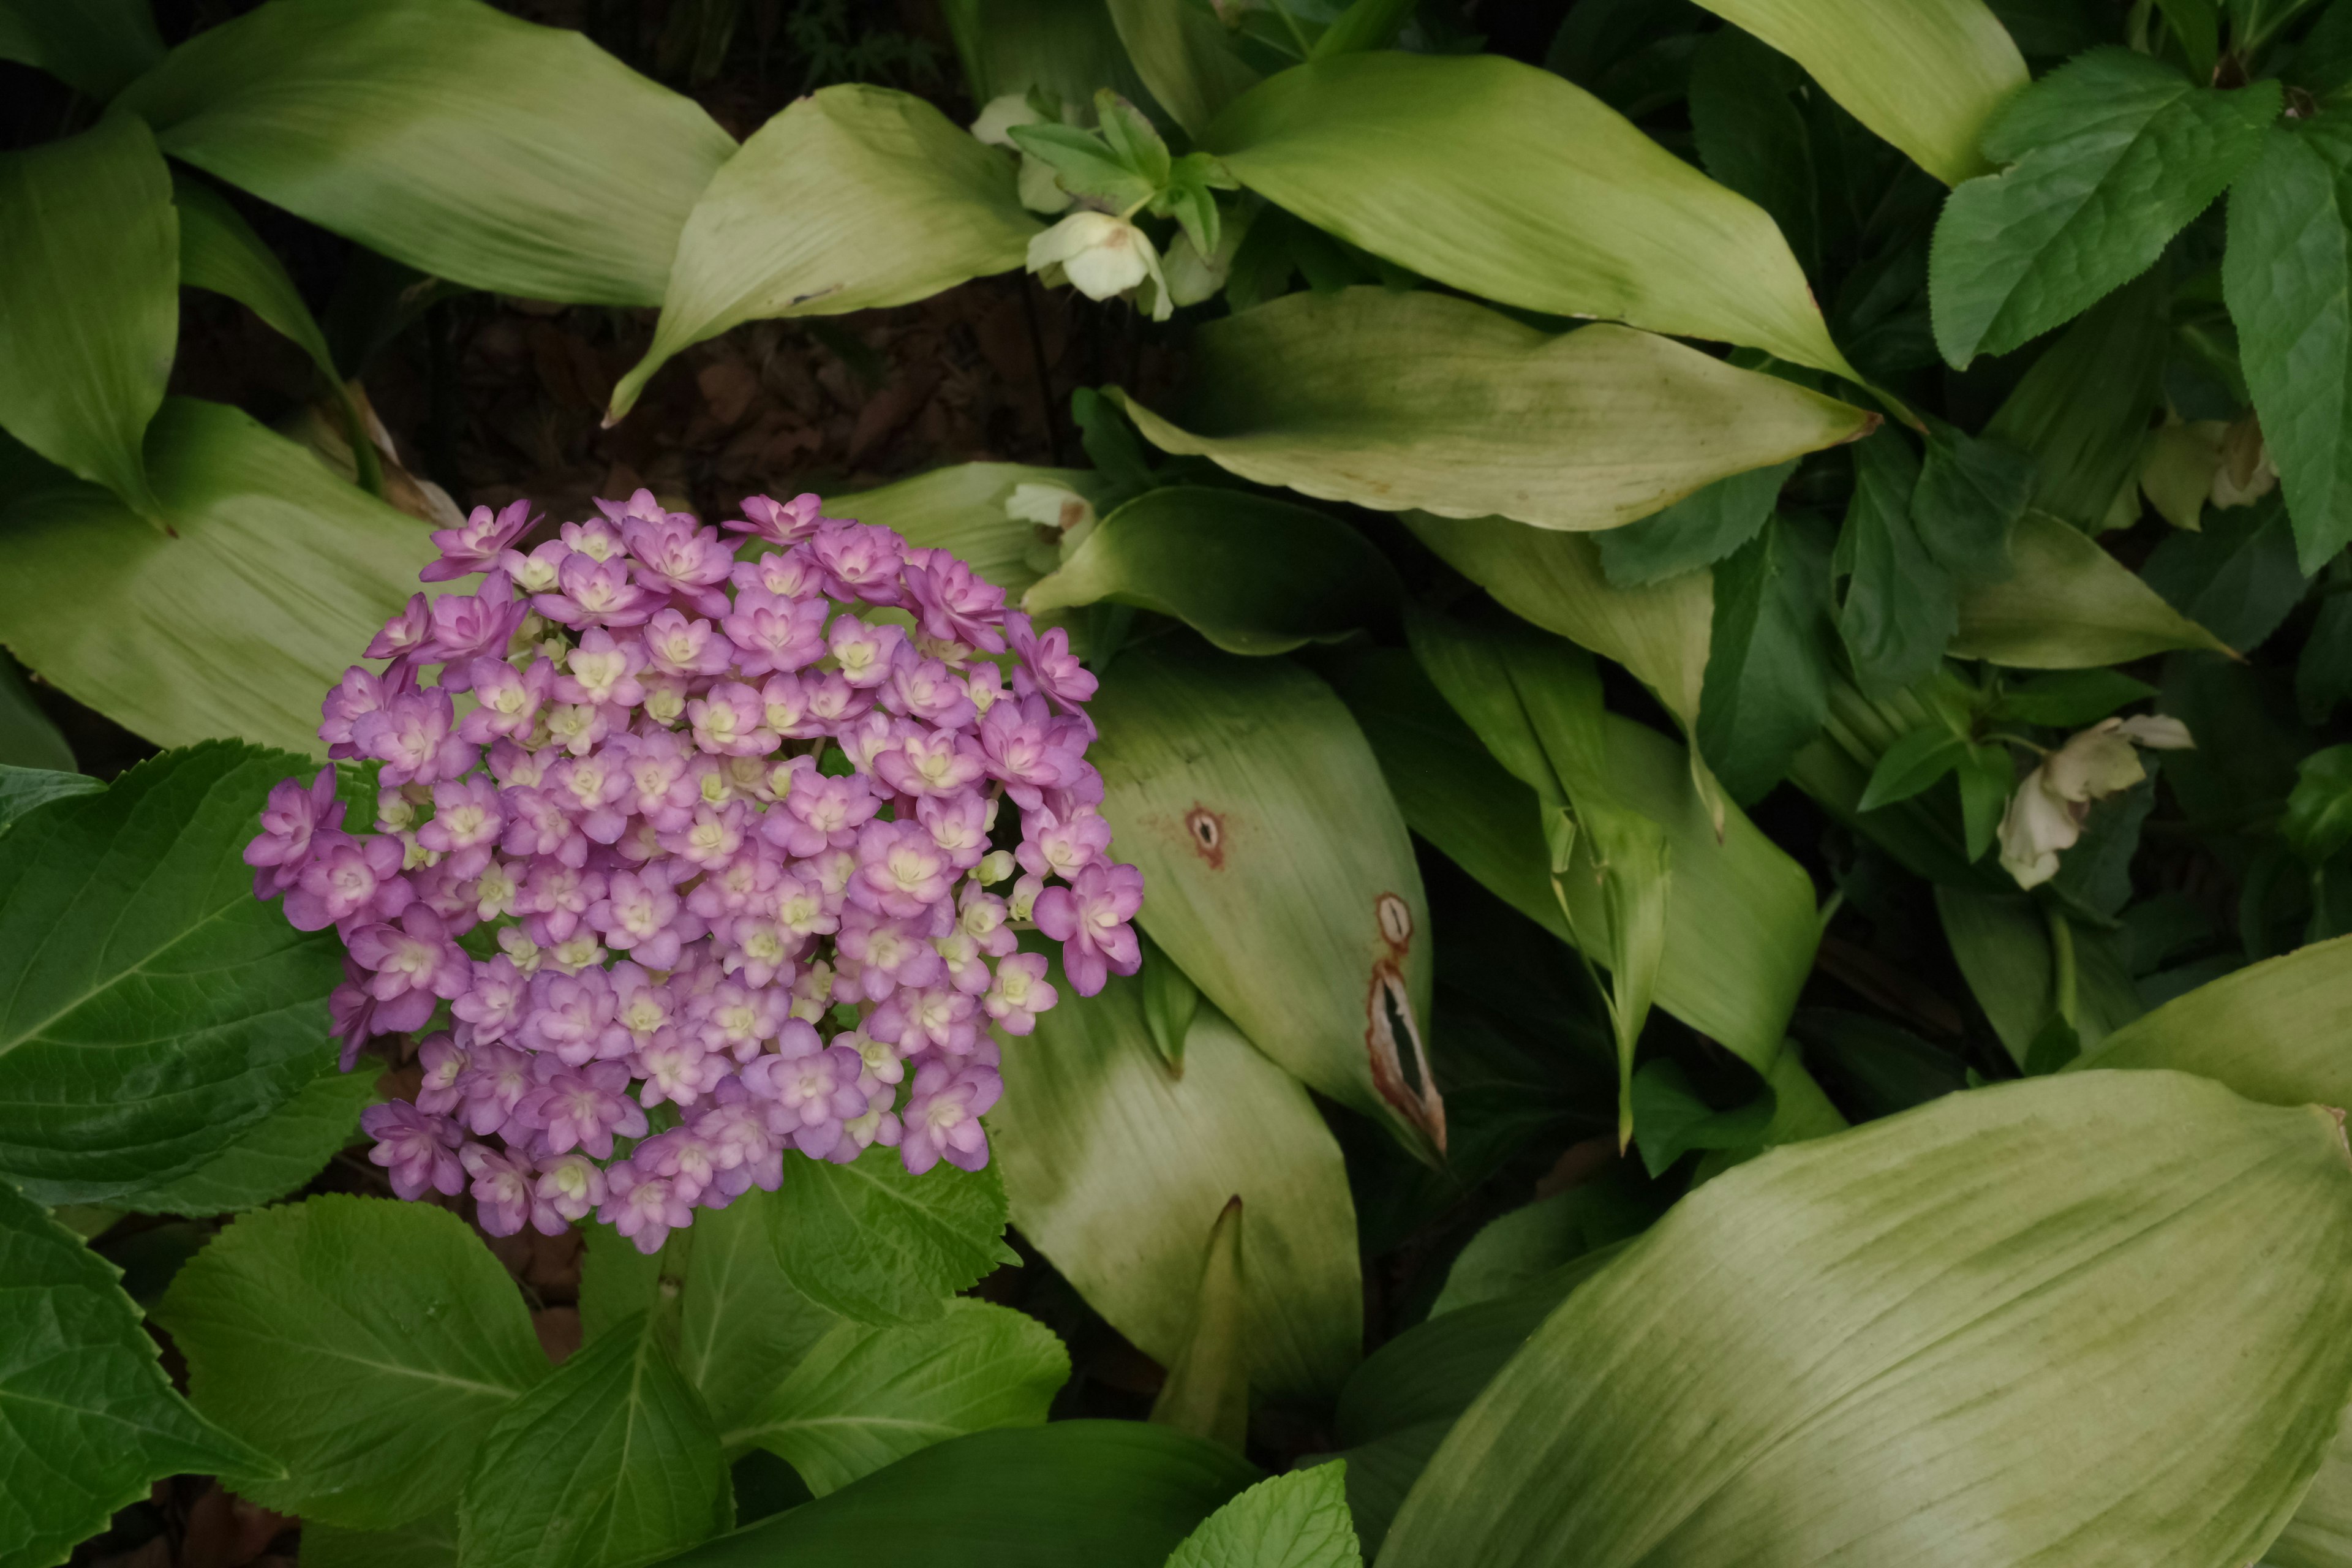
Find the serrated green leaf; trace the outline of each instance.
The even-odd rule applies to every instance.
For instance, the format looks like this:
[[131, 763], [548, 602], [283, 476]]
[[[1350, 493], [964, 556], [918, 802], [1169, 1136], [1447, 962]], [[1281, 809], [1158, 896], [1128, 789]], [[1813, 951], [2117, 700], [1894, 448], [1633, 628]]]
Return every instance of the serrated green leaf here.
[[269, 786], [299, 765], [293, 756], [215, 742], [142, 763], [103, 793], [55, 802], [0, 835], [0, 1169], [41, 1202], [98, 1202], [189, 1172], [224, 1150], [315, 1076], [327, 1030], [325, 997], [341, 977], [338, 945], [331, 935], [294, 931], [278, 909], [256, 901], [242, 854]]
[[888, 89], [845, 83], [800, 100], [774, 117], [719, 168], [683, 220], [653, 343], [614, 388], [607, 423], [625, 416], [652, 373], [683, 348], [755, 318], [835, 314], [918, 300], [971, 278], [1019, 268], [1040, 225], [1018, 203], [1013, 163], [961, 130], [923, 100]]
[[780, 1196], [754, 1188], [720, 1210], [698, 1213], [679, 1301], [678, 1369], [699, 1394], [722, 1436], [742, 1424], [753, 1407], [840, 1322], [835, 1314], [809, 1300], [789, 1284], [779, 1257]]
[[627, 305], [658, 304], [688, 211], [736, 145], [697, 104], [629, 70], [576, 32], [523, 23], [475, 0], [396, 0], [354, 7], [336, 0], [279, 0], [190, 38], [118, 100], [151, 123], [164, 152], [432, 276], [531, 299]]
[[727, 1450], [755, 1444], [786, 1459], [819, 1498], [925, 1447], [973, 1431], [1043, 1424], [1049, 1404], [1069, 1376], [1069, 1356], [1053, 1332], [1032, 1318], [986, 1302], [957, 1299], [943, 1318], [924, 1324], [887, 1327], [842, 1322], [814, 1344], [793, 1372], [744, 1415], [740, 1425], [721, 1435]]
[[[1382, 1556], [1389, 1568], [1475, 1562], [1496, 1568], [1574, 1559], [1593, 1568], [1740, 1562], [1767, 1568], [1847, 1560], [1931, 1564], [2186, 1554], [2210, 1563], [2250, 1562], [2285, 1522], [2332, 1440], [2352, 1378], [2352, 1299], [2339, 1286], [2352, 1250], [2352, 1182], [2334, 1119], [2316, 1110], [2254, 1107], [2204, 1079], [2149, 1073], [2070, 1075], [1987, 1088], [1751, 1162], [1696, 1192], [1546, 1321], [1440, 1447], [1397, 1521]], [[2243, 1289], [2243, 1269], [2261, 1270], [2264, 1290]], [[2217, 1363], [2215, 1342], [2242, 1352]]]
[[181, 1176], [137, 1188], [109, 1199], [112, 1205], [133, 1212], [196, 1217], [249, 1210], [295, 1191], [314, 1177], [334, 1154], [358, 1140], [361, 1111], [378, 1100], [376, 1070], [365, 1064], [355, 1073], [341, 1070], [332, 1047], [319, 1053], [320, 1071], [289, 1099], [244, 1131], [217, 1154]]
[[1993, 115], [2027, 80], [2026, 64], [1996, 15], [1979, 0], [1932, 0], [1889, 8], [1864, 0], [1705, 0], [1707, 8], [1802, 64], [1827, 93], [1868, 127], [1948, 185], [1986, 170], [1978, 147]]
[[1148, 1036], [1138, 979], [1113, 977], [1094, 999], [1066, 998], [1004, 1057], [1007, 1093], [989, 1120], [1016, 1226], [1096, 1310], [1132, 1343], [1167, 1365], [1185, 1345], [1210, 1231], [1230, 1197], [1240, 1194], [1250, 1217], [1244, 1232], [1250, 1382], [1276, 1394], [1326, 1394], [1343, 1379], [1360, 1353], [1362, 1301], [1355, 1215], [1339, 1149], [1306, 1091], [1210, 1007], [1202, 1007], [1189, 1031], [1182, 1078], [1170, 1075]]
[[416, 588], [415, 574], [434, 554], [425, 525], [338, 479], [305, 450], [228, 406], [173, 397], [155, 417], [145, 447], [150, 476], [172, 535], [162, 533], [105, 491], [50, 469], [43, 481], [0, 495], [0, 574], [10, 588], [0, 599], [0, 641], [59, 689], [152, 742], [169, 747], [226, 734], [316, 755], [320, 702], [382, 624]]
[[873, 1562], [880, 1542], [891, 1552], [942, 1560], [1016, 1563], [1023, 1568], [1160, 1568], [1167, 1553], [1201, 1519], [1263, 1473], [1213, 1444], [1141, 1421], [1072, 1420], [1033, 1428], [981, 1432], [930, 1447], [832, 1494], [738, 1531], [675, 1559], [677, 1568], [755, 1568], [786, 1563], [803, 1568], [852, 1568]]
[[1797, 363], [1851, 376], [1809, 294], [1801, 270], [1767, 213], [1696, 172], [1601, 101], [1561, 78], [1497, 55], [1446, 57], [1381, 52], [1348, 55], [1288, 69], [1234, 101], [1202, 139], [1243, 184], [1334, 236], [1428, 277], [1505, 304], [1560, 315], [1597, 317], [1665, 333], [1749, 344]]
[[2125, 49], [2106, 47], [2077, 58], [2011, 100], [1988, 123], [1980, 144], [1986, 157], [2006, 167], [1956, 187], [1937, 226], [1929, 265], [1937, 347], [1956, 368], [1980, 353], [2003, 354], [2066, 321], [2153, 264], [2173, 235], [2203, 210], [2255, 156], [2280, 106], [2279, 89], [2268, 81], [2228, 92], [2199, 87], [2171, 67]]
[[15, 238], [0, 250], [0, 426], [43, 457], [108, 489], [135, 511], [152, 518], [160, 506], [142, 458], [144, 433], [162, 403], [174, 354], [178, 319], [178, 230], [169, 173], [144, 122], [133, 113], [110, 113], [79, 135], [0, 156], [0, 220]]
[[46, 0], [0, 0], [0, 59], [16, 60], [50, 73], [79, 90], [103, 102], [162, 58], [165, 51], [148, 0], [86, 0], [71, 5], [54, 5]]
[[50, 801], [98, 792], [105, 787], [100, 780], [78, 773], [52, 771], [35, 767], [0, 766], [0, 830]]
[[1852, 663], [1856, 684], [1869, 697], [1884, 697], [1912, 685], [1936, 670], [1958, 623], [1956, 589], [1949, 574], [1928, 552], [1915, 522], [1912, 503], [1920, 468], [1901, 435], [1884, 429], [1855, 447], [1855, 483], [1836, 550], [1835, 568], [1849, 580], [1833, 618]]
[[2250, 392], [2293, 516], [2303, 568], [2314, 572], [2352, 539], [2352, 119], [2340, 112], [2280, 124], [2266, 132], [2260, 154], [2231, 193], [2222, 281]]
[[669, 1556], [730, 1527], [733, 1503], [719, 1439], [707, 1410], [678, 1373], [660, 1325], [642, 1316], [577, 1352], [508, 1408], [475, 1455], [458, 1513], [459, 1561], [520, 1568], [629, 1568]]
[[1165, 1568], [1361, 1568], [1363, 1558], [1349, 1511], [1345, 1460], [1274, 1477], [1247, 1489], [1212, 1515], [1170, 1555]]
[[1752, 539], [1770, 517], [1780, 489], [1797, 468], [1794, 459], [1726, 478], [1704, 487], [1650, 517], [1598, 533], [1595, 541], [1605, 574], [1612, 586], [1628, 588], [1647, 585], [1694, 571], [1725, 558]]
[[174, 1279], [157, 1315], [189, 1363], [191, 1394], [201, 1413], [288, 1468], [285, 1479], [236, 1479], [238, 1491], [266, 1505], [358, 1530], [383, 1530], [451, 1506], [474, 1465], [478, 1446], [548, 1367], [513, 1280], [460, 1219], [428, 1205], [331, 1195], [247, 1215], [226, 1228]]
[[1839, 443], [1872, 428], [1877, 417], [1782, 380], [1734, 367], [1660, 336], [1604, 324], [1552, 335], [1452, 296], [1368, 287], [1289, 295], [1200, 330], [1185, 393], [1171, 418], [1118, 394], [1145, 437], [1166, 452], [1206, 456], [1243, 478], [1387, 511], [1415, 508], [1453, 519], [1498, 514], [1545, 528], [1592, 531], [1632, 521], [1724, 477]]
[[1777, 517], [1751, 542], [1715, 568], [1715, 603], [1707, 663], [1696, 732], [1710, 769], [1734, 799], [1747, 804], [1759, 798], [1783, 775], [1793, 754], [1818, 732], [1827, 713], [1828, 637], [1834, 635], [1830, 617], [1828, 558], [1795, 523]]
[[1166, 638], [1126, 649], [1105, 674], [1089, 712], [1100, 732], [1090, 756], [1107, 781], [1103, 812], [1118, 830], [1120, 854], [1139, 867], [1152, 895], [1140, 920], [1145, 929], [1242, 1033], [1309, 1086], [1385, 1124], [1409, 1149], [1442, 1152], [1444, 1114], [1424, 1046], [1432, 969], [1426, 901], [1403, 822], [1351, 717], [1320, 679], [1287, 661], [1243, 659]]
[[1003, 1185], [994, 1166], [969, 1173], [943, 1163], [919, 1176], [907, 1173], [895, 1150], [877, 1145], [848, 1164], [805, 1159], [787, 1160], [780, 1203], [770, 1207], [779, 1264], [786, 1279], [811, 1301], [852, 1320], [877, 1324], [934, 1321], [947, 1310], [947, 1298], [969, 1287], [1000, 1264], [1019, 1261], [1002, 1238], [1007, 1212]]
[[152, 1482], [170, 1474], [257, 1463], [261, 1458], [202, 1419], [173, 1392], [135, 1306], [117, 1284], [117, 1272], [39, 1207], [0, 1181], [0, 1561], [30, 1568], [64, 1562], [76, 1543], [103, 1529], [113, 1511], [146, 1496]]
[[1954, 655], [2025, 669], [2073, 669], [2119, 664], [2172, 649], [2230, 650], [2215, 635], [2183, 616], [2094, 540], [2060, 520], [2032, 510], [2020, 519], [2012, 541], [2016, 569], [1997, 582], [1963, 584], [1958, 630], [1949, 649]]

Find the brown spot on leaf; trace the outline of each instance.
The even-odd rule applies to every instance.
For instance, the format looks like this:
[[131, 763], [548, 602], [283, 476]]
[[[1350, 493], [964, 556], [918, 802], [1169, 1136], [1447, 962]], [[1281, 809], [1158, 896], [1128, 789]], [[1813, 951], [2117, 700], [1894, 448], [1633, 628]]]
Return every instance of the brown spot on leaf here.
[[1214, 869], [1223, 869], [1224, 862], [1224, 827], [1223, 816], [1196, 803], [1186, 815], [1185, 825], [1195, 851]]
[[1413, 922], [1409, 904], [1394, 892], [1381, 892], [1375, 900], [1376, 916], [1383, 938], [1400, 960], [1409, 949], [1413, 936]]
[[1447, 1142], [1443, 1099], [1433, 1079], [1407, 987], [1395, 963], [1384, 960], [1373, 966], [1367, 999], [1368, 1026], [1365, 1037], [1374, 1085], [1378, 1092], [1423, 1133], [1441, 1156]]

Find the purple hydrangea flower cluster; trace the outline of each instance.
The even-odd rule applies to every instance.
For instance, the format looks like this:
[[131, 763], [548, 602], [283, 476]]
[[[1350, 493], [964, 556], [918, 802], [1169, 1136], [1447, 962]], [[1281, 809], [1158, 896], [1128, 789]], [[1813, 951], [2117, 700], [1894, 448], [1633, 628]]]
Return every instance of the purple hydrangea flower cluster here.
[[1058, 997], [1045, 956], [1017, 951], [1015, 930], [1029, 923], [1060, 943], [1066, 979], [1083, 996], [1137, 967], [1140, 874], [1113, 860], [1083, 705], [1097, 687], [1057, 628], [1041, 633], [963, 562], [880, 527], [820, 517], [818, 497], [747, 499], [732, 541], [642, 491], [525, 551], [535, 521], [523, 502], [438, 532], [428, 583], [485, 574], [476, 593], [414, 597], [371, 644], [323, 705], [328, 756], [380, 763], [375, 831], [346, 831], [331, 771], [275, 787], [245, 858], [298, 929], [338, 931], [347, 959], [331, 1009], [348, 1069], [371, 1038], [421, 1033], [417, 1098], [371, 1108], [362, 1123], [401, 1196], [471, 1192], [487, 1231], [557, 1230], [593, 1213], [650, 1253], [694, 1212], [781, 1183], [785, 1151], [845, 1163], [877, 1142], [895, 1146], [909, 1172], [986, 1163], [983, 1116], [1002, 1091], [993, 1027], [1022, 1036]]

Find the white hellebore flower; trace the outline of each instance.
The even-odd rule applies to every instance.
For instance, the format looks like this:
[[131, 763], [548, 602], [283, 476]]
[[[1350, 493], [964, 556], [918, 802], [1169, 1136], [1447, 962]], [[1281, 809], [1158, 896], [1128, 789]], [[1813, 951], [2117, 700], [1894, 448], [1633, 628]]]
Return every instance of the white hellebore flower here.
[[1074, 198], [1061, 186], [1052, 167], [1017, 146], [1009, 132], [1015, 126], [1050, 122], [1048, 117], [1039, 112], [1024, 94], [1006, 94], [989, 101], [969, 130], [982, 143], [1015, 150], [1019, 154], [1018, 198], [1026, 209], [1049, 216], [1067, 210]]
[[1143, 231], [1124, 218], [1096, 211], [1077, 211], [1031, 240], [1026, 267], [1050, 286], [1064, 280], [1097, 301], [1123, 294], [1149, 281], [1156, 288], [1150, 311], [1153, 320], [1167, 320], [1172, 311], [1158, 253]]
[[2190, 749], [2194, 742], [2182, 721], [2158, 714], [2109, 720], [2076, 733], [2032, 770], [2018, 786], [2000, 826], [2000, 862], [2021, 887], [2030, 889], [2051, 879], [2058, 872], [2060, 853], [2079, 840], [2091, 805], [2131, 788], [2147, 776], [2134, 745], [2162, 750]]

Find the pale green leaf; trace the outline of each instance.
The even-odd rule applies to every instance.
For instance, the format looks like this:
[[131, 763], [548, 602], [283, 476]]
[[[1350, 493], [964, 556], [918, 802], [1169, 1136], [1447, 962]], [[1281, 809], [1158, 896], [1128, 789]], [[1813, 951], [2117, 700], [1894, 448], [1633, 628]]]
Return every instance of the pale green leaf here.
[[1345, 1460], [1274, 1477], [1249, 1489], [1210, 1516], [1169, 1558], [1165, 1568], [1361, 1568], [1363, 1559], [1349, 1510]]
[[2333, 1439], [2352, 1381], [2352, 1298], [2340, 1286], [2352, 1257], [2352, 1179], [2335, 1118], [2317, 1110], [2259, 1107], [2185, 1074], [2106, 1073], [1994, 1086], [1767, 1155], [1696, 1191], [1545, 1321], [1441, 1445], [1390, 1533], [1384, 1564], [1742, 1564], [2249, 1562], [2286, 1521]]
[[1144, 437], [1170, 453], [1204, 455], [1244, 479], [1383, 510], [1417, 509], [1452, 519], [1499, 515], [1549, 529], [1599, 530], [1631, 522], [1725, 477], [1851, 439], [1874, 426], [1878, 417], [1775, 377], [1740, 369], [1657, 335], [1604, 324], [1554, 335], [1450, 295], [1359, 287], [1332, 294], [1294, 293], [1199, 330], [1184, 398], [1168, 417], [1120, 395]]
[[163, 397], [174, 353], [178, 320], [178, 232], [169, 173], [144, 122], [134, 114], [115, 112], [73, 137], [0, 155], [0, 223], [12, 237], [0, 250], [0, 426], [41, 456], [111, 491], [134, 510], [153, 516], [159, 505], [142, 464], [142, 438]]
[[2230, 651], [2214, 635], [2181, 615], [2093, 539], [2071, 525], [2044, 513], [2028, 510], [2019, 521], [2011, 538], [2014, 573], [2002, 580], [1962, 585], [1958, 631], [1949, 649], [1954, 655], [2017, 668], [2068, 670], [2119, 664], [2171, 649], [2192, 648]]
[[659, 1323], [642, 1316], [577, 1352], [508, 1409], [474, 1455], [458, 1514], [459, 1561], [510, 1568], [630, 1568], [668, 1556], [727, 1529], [732, 1522], [732, 1497], [717, 1433], [706, 1408], [679, 1374]]
[[1363, 1310], [1354, 1210], [1339, 1147], [1306, 1091], [1206, 1005], [1190, 1028], [1182, 1077], [1171, 1075], [1151, 1043], [1142, 1016], [1139, 979], [1112, 977], [1096, 998], [1066, 997], [1005, 1053], [1006, 1094], [989, 1118], [1016, 1226], [1121, 1335], [1165, 1365], [1175, 1361], [1186, 1342], [1212, 1227], [1231, 1197], [1240, 1195], [1248, 1216], [1243, 1234], [1250, 1384], [1276, 1394], [1327, 1393], [1342, 1380], [1360, 1354]]
[[298, 765], [295, 757], [217, 742], [146, 762], [101, 792], [60, 801], [14, 825], [0, 840], [0, 1169], [43, 1203], [102, 1201], [190, 1171], [224, 1150], [315, 1075], [327, 1032], [326, 996], [341, 976], [338, 945], [331, 935], [295, 931], [278, 909], [252, 898], [252, 872], [240, 858], [270, 785]]
[[1703, 0], [1707, 8], [1794, 58], [1848, 111], [1948, 185], [1986, 171], [1979, 147], [1990, 116], [2028, 80], [2025, 62], [1999, 19], [1980, 0], [1917, 0], [1894, 6], [1865, 0]]
[[1058, 105], [1076, 106], [1089, 102], [1094, 92], [1106, 85], [1134, 100], [1147, 96], [1103, 0], [944, 0], [940, 6], [966, 74], [973, 104], [983, 106], [994, 99], [1038, 89]]
[[957, 1299], [944, 1317], [927, 1323], [886, 1328], [843, 1322], [816, 1342], [791, 1373], [745, 1414], [742, 1424], [722, 1435], [727, 1450], [757, 1444], [786, 1460], [820, 1498], [924, 1447], [977, 1430], [1043, 1424], [1049, 1404], [1069, 1376], [1069, 1357], [1056, 1336], [1034, 1319], [987, 1302]]
[[475, 0], [278, 0], [198, 33], [119, 100], [152, 124], [164, 151], [383, 254], [441, 279], [532, 299], [622, 305], [659, 304], [687, 215], [736, 144], [697, 104], [631, 71], [576, 32], [523, 23]]
[[2289, 1526], [2267, 1550], [2263, 1560], [2276, 1568], [2344, 1568], [2352, 1563], [2352, 1447], [2340, 1439], [2333, 1446]]
[[64, 1562], [76, 1543], [103, 1529], [115, 1510], [146, 1497], [152, 1481], [181, 1471], [209, 1471], [260, 1458], [197, 1416], [173, 1389], [133, 1303], [117, 1284], [117, 1271], [44, 1210], [0, 1181], [0, 1561], [27, 1568]]
[[1763, 209], [1707, 179], [1590, 94], [1561, 78], [1498, 55], [1433, 56], [1381, 52], [1342, 56], [1286, 70], [1236, 100], [1202, 138], [1242, 184], [1329, 233], [1425, 276], [1505, 304], [1556, 314], [1620, 321], [1654, 331], [1749, 344], [1790, 361], [1850, 376], [1784, 239]]
[[1244, 1270], [1244, 1239], [1246, 1214], [1238, 1194], [1223, 1206], [1210, 1232], [1186, 1335], [1153, 1402], [1151, 1420], [1220, 1443], [1238, 1453], [1245, 1450], [1250, 1416], [1248, 1318], [1249, 1294]]
[[416, 589], [415, 573], [434, 556], [424, 524], [337, 479], [303, 449], [229, 406], [173, 397], [155, 418], [147, 447], [150, 473], [170, 535], [160, 532], [104, 491], [55, 476], [55, 481], [0, 497], [0, 573], [11, 588], [0, 600], [0, 641], [58, 688], [152, 742], [173, 746], [226, 734], [316, 755], [320, 703], [380, 626]]
[[849, 1164], [795, 1157], [786, 1159], [780, 1202], [768, 1207], [780, 1268], [786, 1279], [811, 1301], [850, 1319], [876, 1324], [935, 1321], [946, 1311], [948, 1300], [1000, 1265], [1019, 1260], [1002, 1239], [1007, 1211], [1003, 1185], [994, 1166], [970, 1173], [942, 1163], [919, 1176], [907, 1172], [894, 1149], [876, 1145]]
[[2280, 105], [2279, 88], [2269, 81], [2229, 92], [2200, 87], [2169, 65], [2118, 47], [2082, 55], [2008, 102], [1987, 126], [1980, 147], [2003, 171], [1968, 181], [1955, 189], [1937, 226], [1929, 262], [1937, 343], [1949, 363], [1963, 368], [1977, 353], [2002, 354], [2063, 322], [2152, 265], [2174, 234], [2201, 212], [2255, 155]]
[[133, 1212], [201, 1216], [245, 1211], [283, 1196], [306, 1184], [340, 1151], [359, 1140], [360, 1113], [377, 1100], [377, 1072], [365, 1062], [358, 1072], [341, 1071], [331, 1047], [319, 1053], [321, 1070], [294, 1095], [241, 1133], [222, 1151], [184, 1174], [110, 1197], [112, 1205]]
[[291, 1471], [281, 1480], [232, 1478], [241, 1494], [271, 1507], [355, 1529], [383, 1530], [452, 1505], [474, 1464], [479, 1443], [548, 1368], [514, 1281], [460, 1219], [429, 1205], [331, 1195], [247, 1215], [223, 1231], [175, 1277], [157, 1315], [189, 1363], [191, 1394], [200, 1411]]
[[928, 102], [902, 91], [845, 83], [798, 100], [756, 132], [716, 173], [685, 220], [652, 345], [614, 388], [608, 422], [626, 415], [651, 374], [683, 348], [753, 319], [840, 313], [916, 301], [971, 278], [1018, 268], [1040, 226], [1016, 199], [1014, 162], [953, 124]]
[[1176, 123], [1197, 139], [1229, 102], [1257, 83], [1261, 76], [1236, 50], [1233, 37], [1212, 10], [1174, 0], [1108, 0], [1108, 8], [1132, 64]]
[[678, 1568], [867, 1568], [883, 1553], [919, 1560], [1041, 1568], [1160, 1568], [1167, 1554], [1201, 1519], [1263, 1474], [1255, 1466], [1213, 1444], [1142, 1421], [1072, 1420], [1033, 1428], [981, 1432], [929, 1447], [832, 1494], [740, 1530], [672, 1560]]
[[2352, 1109], [2352, 1056], [2343, 1049], [2339, 1022], [2352, 1012], [2352, 938], [2337, 938], [2251, 965], [2204, 984], [2121, 1027], [2071, 1064], [2074, 1068], [2159, 1068], [2194, 1073], [2218, 1080], [2250, 1099], [2280, 1105], [2322, 1104]]
[[1139, 868], [1151, 895], [1140, 918], [1143, 927], [1242, 1033], [1309, 1086], [1386, 1124], [1410, 1149], [1443, 1152], [1444, 1110], [1423, 1045], [1432, 971], [1426, 904], [1404, 823], [1353, 720], [1320, 679], [1286, 661], [1243, 659], [1163, 639], [1126, 649], [1105, 674], [1089, 712], [1101, 734], [1089, 754], [1107, 782], [1102, 812], [1117, 829], [1119, 855]]
[[1093, 471], [992, 463], [969, 463], [938, 468], [871, 489], [825, 497], [826, 513], [893, 528], [916, 547], [948, 549], [988, 582], [1004, 589], [1013, 602], [1041, 578], [1054, 560], [1054, 544], [1042, 542], [1039, 525], [1007, 514], [1005, 504], [1024, 483], [1069, 489], [1094, 504], [1108, 498], [1108, 481]]
[[1402, 590], [1386, 557], [1357, 529], [1322, 512], [1245, 491], [1180, 485], [1150, 491], [1113, 511], [1080, 540], [1056, 570], [1030, 588], [1021, 603], [1034, 615], [1107, 600], [1172, 616], [1228, 652], [1255, 655], [1284, 653], [1308, 641], [1335, 641], [1392, 618]]
[[16, 60], [47, 71], [97, 100], [107, 100], [162, 58], [165, 51], [148, 0], [77, 0], [66, 5], [54, 0], [0, 0], [0, 59]]

